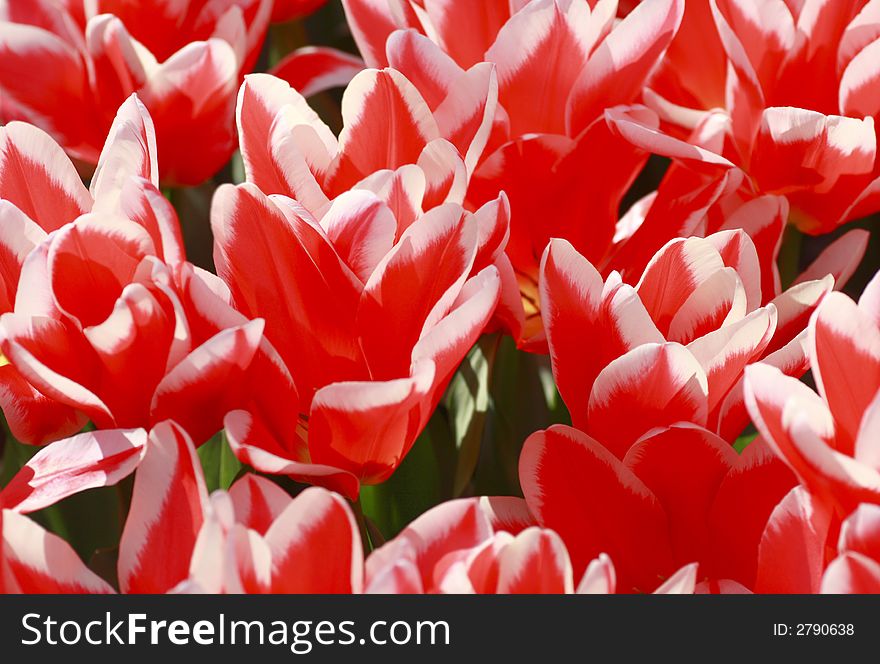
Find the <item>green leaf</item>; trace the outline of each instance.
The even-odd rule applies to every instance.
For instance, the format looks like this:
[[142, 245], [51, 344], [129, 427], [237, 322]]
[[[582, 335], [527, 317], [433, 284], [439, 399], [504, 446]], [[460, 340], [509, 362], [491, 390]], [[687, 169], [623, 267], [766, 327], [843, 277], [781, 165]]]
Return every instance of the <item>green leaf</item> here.
[[518, 462], [522, 445], [528, 436], [553, 424], [571, 424], [571, 418], [552, 381], [552, 373], [548, 357], [524, 352], [518, 349], [510, 337], [504, 337], [501, 342], [491, 376], [489, 410], [481, 453], [474, 479], [473, 493], [479, 495], [519, 495]]
[[246, 181], [246, 174], [242, 156], [240, 151], [236, 150], [233, 154], [230, 161], [230, 172], [233, 183], [238, 184], [242, 183]]
[[735, 441], [733, 446], [736, 451], [741, 454], [744, 450], [757, 436], [757, 432], [743, 434]]
[[118, 543], [124, 519], [121, 512], [118, 487], [102, 487], [81, 492], [67, 498], [56, 504], [32, 514], [31, 517], [46, 528], [64, 539], [72, 546], [83, 560], [88, 561], [97, 550], [112, 547]]
[[451, 436], [443, 409], [439, 408], [393, 475], [383, 484], [362, 487], [360, 497], [363, 512], [376, 525], [385, 541], [395, 536], [414, 519], [432, 507], [447, 499], [449, 490], [447, 480], [451, 466], [448, 454], [451, 444]]
[[460, 496], [470, 482], [477, 465], [489, 406], [489, 384], [500, 339], [498, 333], [482, 337], [464, 360], [450, 382], [446, 395], [446, 404], [450, 417], [450, 424], [458, 458], [454, 472], [452, 494], [456, 497]]
[[242, 469], [242, 465], [235, 456], [230, 447], [225, 435], [225, 431], [221, 431], [198, 449], [198, 454], [201, 461], [208, 491], [210, 492], [220, 489], [227, 490], [235, 480]]
[[24, 445], [13, 438], [9, 432], [5, 430], [5, 440], [3, 446], [2, 462], [0, 462], [0, 488], [5, 487], [16, 473], [29, 461], [32, 456], [42, 448], [36, 446]]

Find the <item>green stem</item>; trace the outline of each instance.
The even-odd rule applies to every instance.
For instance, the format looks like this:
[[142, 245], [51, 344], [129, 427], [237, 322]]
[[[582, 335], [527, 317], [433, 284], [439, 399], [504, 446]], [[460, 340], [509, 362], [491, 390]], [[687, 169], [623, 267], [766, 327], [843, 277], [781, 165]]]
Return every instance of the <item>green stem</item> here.
[[270, 45], [269, 50], [269, 66], [274, 67], [285, 57], [296, 49], [309, 43], [309, 39], [303, 21], [295, 20], [285, 23], [271, 25], [269, 32]]
[[119, 524], [125, 524], [130, 509], [132, 497], [134, 480], [134, 476], [130, 475], [119, 482], [116, 486], [118, 502]]
[[787, 289], [797, 277], [800, 272], [800, 261], [803, 242], [803, 235], [794, 225], [788, 225], [785, 231], [782, 244], [779, 255], [778, 261], [781, 283], [783, 290]]
[[351, 502], [352, 507], [361, 535], [363, 548], [365, 555], [369, 554], [374, 548], [370, 535], [370, 530], [367, 519], [363, 511], [360, 498]]

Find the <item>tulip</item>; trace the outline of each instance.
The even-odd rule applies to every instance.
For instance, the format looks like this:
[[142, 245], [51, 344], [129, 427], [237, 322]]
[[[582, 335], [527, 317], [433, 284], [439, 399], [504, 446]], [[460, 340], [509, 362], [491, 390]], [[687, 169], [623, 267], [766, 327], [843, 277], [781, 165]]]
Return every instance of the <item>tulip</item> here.
[[[434, 507], [405, 528], [398, 536], [372, 553], [366, 561], [366, 593], [518, 594], [571, 594], [575, 592], [575, 579], [569, 554], [560, 536], [552, 530], [536, 526], [523, 501], [516, 498], [497, 497], [491, 498], [454, 500]], [[577, 587], [579, 593], [614, 593], [617, 589], [613, 564], [607, 555], [601, 554], [589, 567]], [[688, 565], [655, 591], [659, 593], [694, 593], [696, 566]]]
[[126, 593], [196, 592], [358, 593], [362, 586], [363, 564], [360, 535], [349, 505], [337, 495], [320, 488], [309, 488], [293, 499], [269, 480], [246, 474], [228, 489], [208, 495], [202, 470], [190, 437], [171, 421], [160, 423], [150, 431], [105, 431], [86, 434], [56, 444], [36, 456], [0, 496], [0, 531], [0, 589], [4, 592], [56, 593], [115, 592], [112, 587], [89, 570], [65, 541], [23, 516], [82, 490], [114, 484], [137, 468], [131, 504], [120, 543], [118, 566], [119, 590]]
[[[654, 429], [635, 442], [620, 460], [611, 449], [580, 431], [560, 425], [535, 433], [525, 442], [520, 462], [520, 479], [529, 509], [539, 525], [559, 533], [571, 556], [575, 577], [590, 572], [589, 565], [600, 553], [607, 553], [614, 562], [617, 586], [622, 592], [647, 591], [686, 565], [697, 562], [707, 590], [732, 583], [748, 588], [754, 584], [760, 538], [773, 509], [795, 483], [794, 475], [760, 442], [752, 442], [740, 457], [723, 439], [700, 427], [684, 422]], [[688, 468], [685, 478], [680, 469]]]
[[[263, 472], [287, 474], [297, 479], [322, 483], [355, 498], [361, 483], [381, 483], [395, 470], [426, 423], [456, 368], [493, 316], [501, 293], [501, 273], [511, 274], [503, 253], [507, 227], [507, 204], [503, 195], [472, 214], [461, 207], [468, 156], [485, 133], [484, 116], [490, 117], [492, 69], [479, 69], [453, 85], [476, 85], [472, 105], [440, 106], [434, 115], [412, 85], [394, 70], [368, 70], [356, 76], [343, 101], [344, 130], [338, 140], [288, 84], [266, 75], [249, 76], [241, 90], [238, 114], [247, 184], [219, 188], [212, 209], [216, 265], [237, 309], [246, 317], [266, 320], [266, 338], [276, 347], [296, 386], [296, 393], [274, 395], [273, 403], [299, 415], [284, 422], [270, 423], [246, 410], [231, 413], [225, 424], [238, 457]], [[454, 119], [476, 121], [451, 137], [461, 148], [441, 137], [437, 121], [458, 123]]]
[[5, 301], [0, 326], [0, 346], [7, 361], [0, 371], [0, 402], [15, 437], [39, 445], [75, 433], [88, 420], [106, 429], [147, 427], [172, 416], [201, 442], [220, 429], [225, 413], [250, 401], [252, 391], [273, 390], [290, 379], [273, 359], [274, 351], [262, 337], [263, 321], [248, 321], [232, 309], [215, 277], [186, 263], [176, 213], [157, 189], [156, 144], [149, 114], [134, 96], [120, 108], [88, 192], [59, 147], [37, 128], [14, 122], [2, 130], [0, 173], [0, 213], [8, 222], [2, 242], [11, 256], [3, 275]]
[[228, 2], [132, 2], [117, 0], [60, 3], [55, 0], [5, 0], [0, 9], [0, 124], [20, 119], [44, 128], [79, 163], [95, 165], [117, 108], [131, 93], [137, 93], [156, 121], [156, 138], [162, 157], [161, 181], [171, 184], [197, 184], [211, 176], [228, 160], [234, 147], [233, 119], [235, 92], [243, 75], [252, 69], [262, 43], [273, 7], [273, 0], [232, 0]]
[[515, 270], [521, 297], [511, 332], [523, 348], [545, 351], [537, 289], [540, 258], [550, 237], [566, 238], [592, 260], [600, 261], [613, 239], [620, 202], [649, 156], [643, 149], [635, 147], [606, 120], [606, 109], [637, 102], [645, 82], [676, 33], [685, 4], [676, 0], [650, 0], [615, 24], [617, 2], [604, 0], [600, 2], [544, 0], [481, 3], [421, 2], [386, 2], [382, 0], [345, 0], [346, 13], [362, 55], [369, 66], [392, 65], [413, 81], [422, 93], [455, 72], [484, 61], [495, 64], [498, 74], [499, 104], [491, 137], [468, 188], [467, 204], [476, 208], [504, 191], [511, 200], [511, 227], [507, 253]]
[[880, 502], [880, 470], [877, 466], [876, 412], [880, 390], [880, 321], [877, 304], [878, 280], [876, 276], [857, 303], [840, 293], [830, 294], [811, 316], [807, 343], [812, 371], [819, 390], [818, 395], [805, 385], [781, 374], [770, 367], [758, 365], [746, 369], [745, 396], [746, 406], [757, 427], [780, 456], [798, 476], [804, 486], [823, 508], [842, 520], [862, 502]]
[[[593, 436], [622, 458], [634, 441], [654, 427], [685, 421], [706, 427], [732, 441], [748, 423], [742, 399], [742, 375], [747, 364], [760, 361], [798, 377], [808, 369], [803, 335], [808, 317], [834, 284], [828, 275], [796, 285], [763, 306], [761, 269], [754, 244], [743, 230], [719, 232], [706, 238], [674, 239], [653, 257], [636, 286], [625, 284], [615, 272], [605, 281], [591, 264], [564, 240], [553, 240], [546, 250], [541, 269], [541, 300], [554, 377], [576, 427]], [[822, 259], [818, 272], [832, 271], [839, 257], [835, 253]]]
[[[880, 504], [880, 468], [877, 463], [877, 407], [880, 397], [880, 319], [877, 299], [879, 279], [875, 277], [856, 304], [844, 294], [832, 293], [814, 310], [809, 323], [807, 345], [812, 372], [820, 393], [770, 367], [758, 364], [745, 370], [745, 404], [759, 431], [774, 451], [798, 477], [800, 484], [773, 513], [761, 545], [762, 553], [759, 568], [759, 589], [768, 592], [819, 592], [821, 588], [860, 587], [860, 581], [848, 577], [864, 568], [861, 551], [847, 533], [859, 532], [862, 524], [871, 524], [872, 505]], [[830, 573], [827, 583], [822, 579], [827, 566]], [[829, 564], [837, 554], [833, 568]]]
[[723, 154], [747, 172], [750, 179], [744, 186], [761, 194], [785, 194], [792, 206], [791, 220], [805, 233], [823, 234], [850, 220], [865, 216], [880, 209], [880, 163], [876, 161], [877, 139], [874, 125], [880, 111], [873, 89], [878, 78], [876, 33], [880, 23], [875, 3], [862, 0], [788, 2], [745, 0], [701, 0], [687, 4], [681, 30], [668, 51], [669, 56], [651, 81], [645, 100], [671, 125], [687, 133], [712, 109], [723, 108], [729, 118]]

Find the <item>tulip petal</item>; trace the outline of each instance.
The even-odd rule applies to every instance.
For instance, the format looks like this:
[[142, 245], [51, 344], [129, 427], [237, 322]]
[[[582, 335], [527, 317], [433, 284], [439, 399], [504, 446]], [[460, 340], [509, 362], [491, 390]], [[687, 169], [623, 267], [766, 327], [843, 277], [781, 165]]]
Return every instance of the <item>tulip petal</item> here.
[[354, 78], [346, 90], [342, 103], [343, 129], [339, 139], [340, 154], [331, 169], [329, 188], [337, 192], [346, 190], [371, 173], [384, 168], [394, 169], [406, 164], [416, 163], [422, 150], [430, 141], [441, 136], [430, 109], [416, 88], [401, 74], [394, 70], [364, 70]]
[[621, 459], [633, 443], [651, 429], [679, 422], [689, 422], [701, 426], [705, 425], [708, 412], [708, 383], [706, 375], [696, 358], [685, 348], [677, 344], [643, 344], [608, 364], [595, 379], [587, 410], [588, 433]]
[[119, 578], [121, 591], [128, 593], [164, 593], [188, 577], [191, 557], [204, 517], [208, 502], [208, 496], [199, 460], [191, 441], [185, 432], [172, 422], [165, 422], [156, 426], [150, 433], [146, 451], [135, 479], [130, 511], [121, 537], [119, 555]]
[[4, 509], [0, 514], [0, 529], [2, 536], [0, 559], [0, 586], [7, 592], [34, 594], [50, 594], [67, 593], [80, 594], [93, 593], [108, 594], [114, 591], [107, 583], [86, 567], [71, 547], [61, 538], [48, 532], [26, 517]]
[[390, 209], [376, 195], [366, 191], [350, 191], [342, 194], [334, 200], [320, 221], [335, 249], [362, 282], [366, 283], [381, 260], [392, 249], [397, 229], [397, 223]]
[[304, 97], [309, 97], [334, 88], [345, 88], [355, 76], [366, 67], [360, 58], [338, 50], [326, 47], [308, 46], [297, 49], [278, 62], [271, 70], [271, 74], [286, 81]]
[[521, 532], [501, 553], [499, 561], [497, 594], [571, 594], [573, 590], [573, 575], [571, 562], [564, 544], [558, 535], [553, 531], [532, 527]]
[[342, 498], [322, 488], [313, 487], [307, 489], [291, 501], [266, 532], [265, 539], [272, 554], [272, 582], [271, 589], [273, 593], [329, 593], [358, 594], [363, 590], [363, 557], [360, 534], [350, 507]]
[[826, 570], [822, 580], [820, 592], [824, 594], [870, 594], [875, 595], [880, 592], [880, 563], [858, 553], [846, 553], [832, 561]]
[[734, 386], [741, 376], [745, 366], [759, 358], [771, 340], [776, 328], [776, 311], [774, 306], [758, 309], [739, 321], [721, 327], [691, 342], [687, 347], [704, 369], [708, 380], [708, 409], [711, 414]]
[[563, 539], [571, 555], [575, 575], [580, 577], [589, 562], [605, 551], [615, 562], [620, 589], [626, 592], [635, 589], [646, 590], [655, 587], [657, 575], [673, 571], [666, 517], [660, 504], [647, 487], [621, 462], [593, 439], [578, 431], [564, 426], [556, 426], [534, 434], [525, 442], [520, 460], [520, 479], [529, 508], [542, 526], [555, 530]]
[[291, 449], [282, 445], [264, 422], [247, 411], [237, 410], [228, 414], [224, 420], [224, 426], [229, 444], [239, 460], [261, 473], [287, 475], [298, 481], [321, 485], [338, 492], [355, 501], [359, 492], [359, 479], [342, 469], [307, 462], [307, 451], [303, 449]]
[[0, 366], [0, 405], [11, 433], [16, 440], [29, 444], [40, 445], [75, 434], [85, 426], [87, 418], [84, 414], [66, 404], [57, 402], [41, 393], [30, 384], [13, 365]]
[[81, 491], [104, 486], [112, 486], [132, 473], [143, 457], [147, 434], [143, 429], [127, 430], [106, 430], [83, 433], [45, 447], [27, 462], [0, 493], [0, 503], [6, 509], [12, 509], [21, 513], [29, 513], [45, 508]]
[[526, 503], [522, 498], [502, 496], [491, 497], [482, 496], [479, 503], [489, 519], [493, 532], [505, 532], [516, 535], [527, 528], [536, 525], [535, 519], [531, 514]]
[[304, 98], [286, 83], [274, 77], [261, 74], [252, 74], [247, 76], [239, 92], [236, 115], [241, 151], [248, 182], [255, 184], [266, 194], [283, 194], [297, 199], [314, 212], [328, 203], [316, 177], [329, 165], [331, 157], [338, 151], [336, 139], [330, 130], [308, 105]]
[[555, 380], [577, 426], [585, 426], [587, 407], [595, 378], [610, 361], [640, 344], [661, 342], [663, 338], [654, 326], [639, 298], [628, 287], [622, 287], [610, 298], [603, 297], [603, 280], [592, 265], [565, 240], [551, 240], [542, 262], [540, 286], [542, 316], [549, 344]]
[[22, 268], [26, 258], [46, 237], [45, 232], [32, 220], [8, 200], [0, 200], [0, 311], [5, 313], [13, 310]]
[[430, 409], [427, 402], [433, 385], [435, 370], [432, 362], [426, 361], [415, 366], [412, 377], [386, 381], [356, 382], [340, 382], [329, 385], [316, 392], [309, 417], [309, 448], [314, 462], [349, 471], [366, 483], [378, 483], [387, 479], [406, 455], [422, 427]]
[[831, 292], [820, 304], [811, 320], [811, 333], [809, 339], [811, 364], [819, 393], [823, 396], [840, 426], [837, 447], [841, 451], [851, 455], [862, 417], [880, 387], [880, 330], [872, 319], [864, 314], [859, 307], [843, 294]]
[[[462, 216], [461, 208], [450, 203], [430, 211], [409, 227], [395, 247], [378, 266], [367, 283], [359, 307], [357, 318], [363, 351], [374, 379], [391, 379], [408, 373], [413, 348], [421, 336], [423, 329], [429, 329], [448, 313], [458, 296], [472, 267], [476, 251], [477, 229], [473, 220]], [[390, 335], [396, 340], [395, 344], [386, 343]]]
[[736, 461], [733, 467], [720, 484], [711, 506], [709, 517], [711, 552], [703, 571], [711, 578], [732, 580], [750, 588], [754, 587], [760, 541], [771, 513], [785, 496], [797, 483], [797, 478], [759, 436], [749, 444]]
[[156, 140], [161, 159], [161, 176], [163, 181], [178, 184], [199, 184], [212, 175], [228, 160], [235, 146], [233, 124], [239, 63], [233, 47], [223, 39], [211, 38], [206, 41], [191, 42], [175, 53], [155, 70], [138, 94], [151, 113], [156, 127]]
[[769, 108], [764, 111], [751, 159], [750, 173], [765, 192], [785, 194], [800, 188], [808, 187], [820, 193], [827, 192], [841, 176], [867, 174], [872, 171], [876, 152], [876, 142], [873, 119], [869, 117], [863, 120], [837, 116], [826, 116], [809, 110], [790, 108]]
[[121, 106], [110, 128], [105, 145], [90, 184], [90, 192], [95, 200], [95, 210], [116, 212], [121, 202], [123, 187], [130, 177], [141, 177], [151, 182], [157, 188], [159, 183], [155, 129], [151, 118], [146, 108], [136, 95], [132, 95]]
[[759, 547], [757, 577], [755, 588], [757, 592], [770, 593], [815, 593], [819, 591], [824, 563], [824, 555], [831, 515], [823, 510], [803, 487], [795, 487], [779, 504], [770, 517]]
[[127, 180], [123, 186], [120, 204], [123, 216], [141, 225], [151, 237], [157, 255], [167, 264], [173, 266], [185, 261], [185, 252], [180, 223], [173, 206], [150, 181], [143, 178], [135, 177]]
[[570, 86], [571, 91], [566, 110], [566, 125], [571, 133], [576, 133], [584, 128], [606, 108], [634, 101], [645, 85], [646, 79], [663, 55], [678, 30], [685, 10], [685, 0], [663, 0], [657, 2], [641, 3], [600, 43], [578, 77]]
[[880, 83], [880, 69], [877, 64], [880, 53], [880, 38], [865, 47], [847, 64], [840, 81], [840, 107], [842, 114], [851, 117], [872, 117], [880, 113], [880, 97], [876, 91]]
[[34, 126], [19, 122], [11, 122], [0, 130], [0, 190], [5, 198], [49, 233], [70, 222], [91, 209], [92, 200], [72, 164], [63, 151], [46, 133]]
[[211, 214], [215, 241], [215, 261], [220, 275], [230, 287], [237, 309], [250, 318], [265, 317], [266, 335], [289, 367], [296, 367], [300, 398], [307, 407], [316, 388], [333, 381], [363, 375], [361, 352], [355, 336], [354, 321], [357, 303], [361, 296], [362, 284], [343, 262], [320, 229], [293, 214], [288, 218], [280, 208], [253, 185], [246, 184], [238, 187], [226, 186], [220, 188], [215, 196]]
[[233, 505], [236, 522], [263, 535], [280, 514], [284, 511], [290, 501], [290, 496], [274, 482], [253, 473], [247, 473], [233, 484], [228, 491]]
[[[623, 460], [624, 464], [647, 486], [663, 507], [669, 521], [670, 537], [674, 559], [680, 564], [689, 561], [705, 559], [709, 541], [709, 516], [712, 503], [722, 481], [736, 462], [737, 454], [730, 445], [707, 430], [691, 425], [676, 425], [647, 435], [630, 448]], [[671, 469], [688, 468], [688, 473], [678, 473]]]
[[447, 552], [473, 548], [492, 537], [492, 529], [478, 499], [458, 499], [442, 503], [418, 517], [411, 523], [392, 541], [375, 550], [368, 558], [366, 564], [367, 578], [372, 582], [379, 574], [395, 565], [402, 548], [409, 550], [411, 560], [420, 574], [423, 587], [428, 588], [433, 585], [434, 567]]
[[195, 349], [178, 364], [169, 370], [156, 387], [150, 410], [150, 418], [155, 422], [172, 419], [187, 431], [194, 440], [205, 441], [221, 428], [223, 419], [228, 412], [239, 406], [243, 398], [239, 390], [232, 386], [244, 386], [247, 371], [262, 341], [263, 320], [255, 320], [241, 326], [224, 330]]
[[615, 569], [611, 560], [607, 555], [603, 553], [589, 563], [583, 576], [576, 590], [577, 594], [615, 594], [617, 585], [616, 574]]

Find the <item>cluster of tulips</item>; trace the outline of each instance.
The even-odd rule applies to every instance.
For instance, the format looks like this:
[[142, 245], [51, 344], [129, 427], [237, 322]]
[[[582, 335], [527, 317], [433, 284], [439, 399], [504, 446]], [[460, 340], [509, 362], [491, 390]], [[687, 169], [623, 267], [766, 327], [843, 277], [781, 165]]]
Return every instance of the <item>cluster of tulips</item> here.
[[[880, 593], [880, 275], [844, 292], [869, 248], [865, 219], [880, 211], [880, 0], [342, 0], [346, 25], [361, 56], [308, 43], [266, 66], [266, 37], [301, 30], [305, 14], [343, 10], [316, 0], [0, 0], [0, 401], [7, 431], [0, 488], [0, 592], [544, 593]], [[213, 265], [189, 262], [184, 239], [200, 220], [185, 218], [175, 193], [209, 180]], [[79, 533], [99, 529], [113, 513], [99, 551]], [[806, 238], [822, 251], [790, 257]], [[78, 501], [90, 507], [63, 521], [64, 508]], [[646, 196], [631, 194], [651, 174], [657, 175]], [[337, 118], [325, 110], [340, 98]]]

